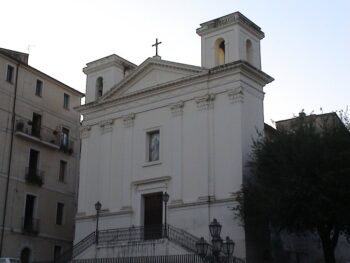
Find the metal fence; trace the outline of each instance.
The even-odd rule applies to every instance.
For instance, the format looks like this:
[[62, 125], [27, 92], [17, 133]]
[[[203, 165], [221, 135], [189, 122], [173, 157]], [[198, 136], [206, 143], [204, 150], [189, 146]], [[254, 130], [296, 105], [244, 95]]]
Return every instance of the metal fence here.
[[[105, 258], [87, 259], [73, 260], [72, 263], [202, 263], [205, 261], [198, 256], [193, 254], [187, 255], [175, 255], [153, 256], [138, 257], [116, 258]], [[225, 257], [221, 257], [219, 260], [220, 263], [245, 263], [245, 260], [240, 259], [233, 257], [228, 259]]]

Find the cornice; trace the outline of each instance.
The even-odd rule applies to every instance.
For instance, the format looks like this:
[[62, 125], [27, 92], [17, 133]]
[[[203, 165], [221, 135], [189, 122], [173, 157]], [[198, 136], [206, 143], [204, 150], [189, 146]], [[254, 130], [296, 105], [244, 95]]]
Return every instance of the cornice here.
[[231, 14], [200, 24], [201, 27], [196, 30], [197, 34], [201, 36], [217, 30], [221, 28], [227, 27], [231, 25], [238, 24], [245, 27], [248, 30], [252, 32], [261, 39], [265, 37], [264, 32], [262, 32], [260, 27], [239, 12], [236, 12]]
[[132, 185], [133, 185], [137, 186], [146, 184], [162, 182], [167, 182], [171, 180], [171, 176], [161, 176], [163, 177], [159, 177], [146, 179], [134, 181], [133, 180]]
[[217, 74], [221, 74], [229, 71], [237, 70], [241, 72], [254, 78], [257, 82], [263, 86], [275, 80], [270, 76], [262, 71], [249, 64], [247, 61], [238, 61], [226, 64], [212, 68], [201, 73], [165, 83], [159, 84], [149, 88], [137, 91], [127, 94], [123, 95], [119, 97], [108, 100], [102, 101], [96, 101], [74, 108], [81, 113], [86, 114], [90, 112], [93, 109], [102, 107], [102, 108], [121, 103], [125, 102], [131, 99], [137, 99], [141, 97], [148, 96], [156, 94], [160, 92], [165, 92], [169, 90], [167, 88], [182, 84], [185, 85], [190, 82], [196, 79], [201, 80], [207, 81], [211, 77]]
[[179, 202], [177, 203], [170, 203], [168, 206], [169, 209], [176, 209], [203, 205], [214, 204], [229, 203], [236, 202], [236, 198], [234, 197], [227, 198], [223, 199], [216, 199], [212, 197], [208, 197], [206, 198], [199, 198], [199, 200], [194, 202], [184, 203]]

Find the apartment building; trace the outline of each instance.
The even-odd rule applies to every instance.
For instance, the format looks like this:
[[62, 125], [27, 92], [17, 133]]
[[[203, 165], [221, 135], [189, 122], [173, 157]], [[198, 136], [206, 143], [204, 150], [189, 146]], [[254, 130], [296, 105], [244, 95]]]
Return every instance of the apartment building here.
[[28, 54], [18, 52], [0, 48], [0, 221], [0, 256], [20, 258], [23, 263], [34, 261], [52, 260], [72, 245], [74, 230], [74, 217], [76, 209], [76, 198], [79, 168], [80, 143], [79, 138], [80, 114], [73, 109], [79, 105], [84, 94], [72, 88], [36, 69], [28, 65]]

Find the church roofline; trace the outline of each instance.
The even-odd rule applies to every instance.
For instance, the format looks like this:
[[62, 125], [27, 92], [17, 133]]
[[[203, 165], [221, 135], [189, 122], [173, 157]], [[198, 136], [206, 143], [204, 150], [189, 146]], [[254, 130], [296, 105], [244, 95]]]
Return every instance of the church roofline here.
[[157, 91], [166, 87], [175, 85], [184, 84], [193, 80], [199, 78], [216, 74], [221, 73], [239, 68], [243, 70], [247, 71], [255, 76], [255, 79], [265, 85], [275, 80], [270, 76], [262, 71], [254, 67], [248, 63], [244, 61], [238, 61], [215, 67], [209, 70], [202, 69], [201, 73], [193, 75], [172, 81], [156, 85], [155, 86], [146, 88], [142, 90], [131, 93], [115, 98], [103, 101], [97, 100], [84, 105], [79, 106], [75, 108], [78, 112], [80, 112], [97, 107], [104, 105], [110, 104], [118, 101], [122, 101], [133, 97]]
[[126, 68], [133, 69], [137, 68], [137, 65], [115, 54], [114, 54], [95, 60], [91, 62], [87, 63], [85, 68], [83, 68], [83, 73], [88, 74], [92, 72], [97, 71], [103, 68], [113, 65], [120, 67]]
[[135, 69], [131, 74], [126, 77], [120, 82], [117, 84], [109, 91], [100, 98], [99, 101], [102, 101], [109, 98], [124, 87], [134, 79], [140, 74], [152, 65], [157, 65], [170, 68], [191, 71], [195, 73], [199, 73], [203, 71], [204, 70], [202, 67], [186, 64], [162, 60], [155, 58], [148, 58]]
[[238, 23], [246, 27], [255, 33], [260, 39], [264, 38], [265, 35], [263, 31], [261, 31], [261, 28], [249, 19], [239, 12], [236, 12], [229, 14], [216, 19], [211, 20], [200, 24], [201, 27], [196, 30], [197, 34], [201, 36], [211, 32], [219, 28]]

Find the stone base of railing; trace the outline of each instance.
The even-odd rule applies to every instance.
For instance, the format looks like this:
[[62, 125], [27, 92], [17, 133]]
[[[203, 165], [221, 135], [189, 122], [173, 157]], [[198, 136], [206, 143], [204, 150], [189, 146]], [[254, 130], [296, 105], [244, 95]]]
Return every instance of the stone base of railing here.
[[189, 252], [180, 246], [172, 242], [165, 238], [160, 239], [152, 240], [126, 241], [122, 241], [105, 243], [91, 246], [91, 247], [79, 255], [76, 259], [93, 258], [95, 257], [100, 258], [105, 258], [124, 257], [122, 258], [131, 257], [147, 257], [154, 256], [177, 255], [188, 254]]

